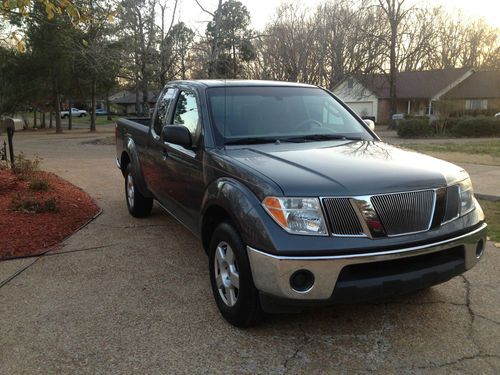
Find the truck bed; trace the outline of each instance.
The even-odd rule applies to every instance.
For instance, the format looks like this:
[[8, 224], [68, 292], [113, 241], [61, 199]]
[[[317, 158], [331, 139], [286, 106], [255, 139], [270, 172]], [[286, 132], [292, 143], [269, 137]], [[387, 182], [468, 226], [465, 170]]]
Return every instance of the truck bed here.
[[122, 118], [118, 119], [118, 122], [128, 126], [138, 124], [147, 127], [149, 127], [151, 119], [150, 117], [129, 117], [125, 118]]

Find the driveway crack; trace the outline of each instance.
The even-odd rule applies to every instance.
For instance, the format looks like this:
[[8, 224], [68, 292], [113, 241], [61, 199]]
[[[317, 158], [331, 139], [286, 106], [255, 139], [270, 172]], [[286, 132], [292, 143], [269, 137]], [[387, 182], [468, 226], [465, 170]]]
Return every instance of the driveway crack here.
[[311, 339], [311, 338], [306, 332], [302, 326], [303, 325], [299, 323], [298, 327], [302, 334], [301, 337], [302, 338], [300, 343], [299, 343], [295, 349], [294, 353], [286, 359], [283, 365], [285, 369], [285, 374], [290, 370], [289, 363], [297, 358], [300, 352], [310, 343]]

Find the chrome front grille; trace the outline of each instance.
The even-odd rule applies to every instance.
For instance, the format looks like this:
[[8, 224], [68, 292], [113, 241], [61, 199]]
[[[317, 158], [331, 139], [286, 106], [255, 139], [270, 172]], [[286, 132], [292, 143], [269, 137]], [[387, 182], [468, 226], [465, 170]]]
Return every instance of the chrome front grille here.
[[323, 201], [326, 209], [326, 213], [331, 227], [332, 232], [336, 235], [353, 236], [360, 235], [360, 236], [364, 235], [363, 230], [357, 215], [351, 203], [349, 198], [325, 198]]
[[435, 205], [435, 196], [436, 194], [434, 190], [421, 191], [371, 196], [371, 202], [382, 223], [386, 233], [390, 236], [425, 231], [429, 229], [431, 224]]
[[331, 233], [338, 236], [366, 236], [371, 238], [389, 236], [395, 236], [425, 231], [430, 229], [436, 204], [436, 190], [431, 190], [385, 194], [379, 195], [350, 197], [328, 198], [322, 199], [326, 214], [329, 222]]

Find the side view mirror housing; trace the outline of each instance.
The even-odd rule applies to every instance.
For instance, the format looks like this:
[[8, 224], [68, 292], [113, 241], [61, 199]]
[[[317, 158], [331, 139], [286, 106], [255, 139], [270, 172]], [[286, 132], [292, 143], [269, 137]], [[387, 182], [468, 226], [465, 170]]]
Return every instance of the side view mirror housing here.
[[362, 121], [364, 121], [367, 126], [368, 126], [371, 131], [374, 131], [375, 129], [375, 125], [374, 121], [373, 121], [369, 119], [365, 119]]
[[180, 125], [167, 125], [162, 128], [161, 138], [164, 142], [176, 144], [182, 146], [186, 148], [192, 148], [192, 140], [191, 135], [187, 127]]

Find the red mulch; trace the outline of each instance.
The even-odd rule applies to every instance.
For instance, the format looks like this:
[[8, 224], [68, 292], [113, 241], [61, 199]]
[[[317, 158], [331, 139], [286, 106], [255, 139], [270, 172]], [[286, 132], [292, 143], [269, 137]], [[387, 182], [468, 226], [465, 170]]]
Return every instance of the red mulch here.
[[[100, 210], [93, 200], [82, 190], [53, 174], [46, 172], [37, 172], [49, 182], [49, 190], [45, 192], [33, 192], [28, 189], [28, 182], [20, 180], [9, 170], [0, 170], [0, 259], [6, 259], [40, 254], [46, 252], [48, 248], [60, 242], [78, 229], [96, 215]], [[9, 209], [13, 198], [19, 195], [45, 201], [51, 198], [55, 198], [58, 212], [31, 213], [14, 212]]]

